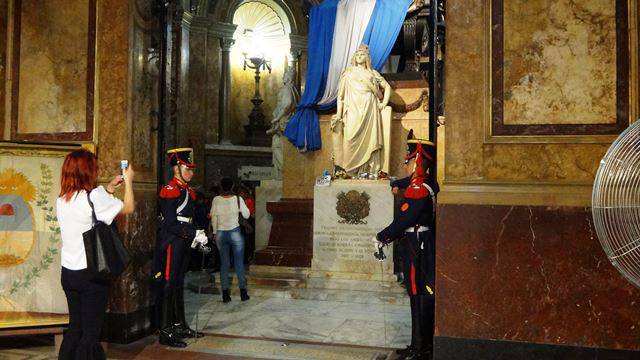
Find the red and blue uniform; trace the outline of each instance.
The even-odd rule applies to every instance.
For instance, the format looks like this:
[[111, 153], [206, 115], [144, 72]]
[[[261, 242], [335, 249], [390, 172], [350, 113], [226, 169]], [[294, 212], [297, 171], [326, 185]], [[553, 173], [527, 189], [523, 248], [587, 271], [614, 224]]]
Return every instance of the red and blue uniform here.
[[[196, 332], [189, 328], [185, 319], [184, 304], [184, 279], [188, 267], [192, 241], [196, 235], [196, 226], [194, 222], [194, 204], [196, 197], [194, 190], [189, 187], [187, 183], [175, 176], [169, 183], [162, 187], [159, 194], [160, 220], [160, 230], [156, 242], [156, 248], [154, 253], [153, 268], [154, 280], [157, 284], [156, 303], [156, 318], [159, 324], [160, 336], [160, 342], [165, 345], [180, 347], [186, 346], [182, 338], [196, 336]], [[169, 159], [172, 166], [182, 166], [193, 167], [190, 159], [192, 150], [188, 148], [169, 150]], [[190, 160], [185, 162], [180, 157]]]
[[391, 182], [391, 186], [404, 189], [403, 198], [399, 207], [395, 213], [392, 223], [377, 234], [376, 239], [385, 245], [397, 240], [405, 286], [410, 299], [412, 323], [412, 339], [409, 348], [409, 358], [420, 358], [432, 350], [434, 330], [434, 310], [436, 286], [435, 281], [435, 256], [434, 217], [435, 198], [439, 189], [436, 181], [430, 178], [425, 170], [427, 161], [433, 162], [435, 157], [433, 143], [425, 140], [415, 139], [411, 129], [407, 143], [407, 155], [404, 162], [416, 158], [416, 168], [411, 176]]

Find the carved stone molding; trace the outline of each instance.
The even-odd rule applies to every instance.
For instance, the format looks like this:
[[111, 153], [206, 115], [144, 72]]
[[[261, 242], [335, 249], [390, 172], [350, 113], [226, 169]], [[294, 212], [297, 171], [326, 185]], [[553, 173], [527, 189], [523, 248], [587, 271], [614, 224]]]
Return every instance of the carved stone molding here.
[[212, 35], [219, 38], [232, 38], [237, 26], [236, 24], [226, 23], [214, 21], [210, 21], [207, 25], [208, 30], [208, 34]]
[[418, 109], [422, 105], [423, 111], [428, 112], [428, 92], [425, 88], [420, 95], [417, 100], [407, 104], [399, 104], [392, 101], [389, 102], [389, 105], [392, 109], [394, 113], [406, 113], [414, 111]]

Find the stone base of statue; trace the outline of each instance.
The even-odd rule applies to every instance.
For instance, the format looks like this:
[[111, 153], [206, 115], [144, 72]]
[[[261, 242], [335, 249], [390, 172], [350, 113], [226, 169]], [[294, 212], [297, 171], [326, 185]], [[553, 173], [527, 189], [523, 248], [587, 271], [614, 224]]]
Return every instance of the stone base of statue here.
[[392, 247], [384, 248], [387, 260], [380, 262], [374, 258], [375, 247], [371, 239], [392, 221], [394, 200], [388, 180], [335, 180], [328, 186], [316, 186], [314, 190], [314, 211], [312, 271], [325, 273], [329, 276], [335, 277], [339, 273], [341, 277], [352, 277], [359, 278], [366, 277], [380, 279], [393, 275]]
[[[375, 234], [390, 223], [393, 217], [393, 208], [394, 200], [388, 181], [358, 180], [335, 180], [328, 186], [316, 186], [314, 191], [313, 210], [313, 256], [311, 260], [311, 267], [273, 266], [251, 266], [249, 280], [252, 293], [258, 296], [356, 302], [366, 304], [405, 304], [409, 301], [405, 290], [398, 282], [393, 270], [393, 260], [392, 247], [385, 247], [386, 261], [378, 262], [373, 255], [375, 249], [371, 240]], [[273, 250], [272, 256], [278, 260], [288, 259], [289, 255], [270, 242], [269, 248], [258, 252], [263, 253]], [[272, 241], [278, 230], [277, 211], [274, 216], [274, 227], [271, 233]], [[301, 235], [292, 234], [294, 239], [304, 243], [303, 233], [297, 232]], [[266, 265], [283, 265], [283, 261], [276, 261]], [[287, 242], [280, 239], [283, 244]]]
[[267, 203], [279, 201], [282, 196], [282, 180], [263, 180], [255, 190], [256, 196], [256, 211], [255, 224], [256, 228], [255, 235], [255, 247], [256, 251], [265, 249], [268, 245], [273, 219], [272, 215], [267, 212]]
[[255, 265], [297, 267], [308, 267], [311, 265], [312, 253], [312, 240], [313, 230], [312, 226], [313, 216], [313, 202], [309, 199], [283, 199], [273, 202], [267, 202], [267, 210], [273, 219], [268, 245], [265, 249], [260, 250], [255, 253]]

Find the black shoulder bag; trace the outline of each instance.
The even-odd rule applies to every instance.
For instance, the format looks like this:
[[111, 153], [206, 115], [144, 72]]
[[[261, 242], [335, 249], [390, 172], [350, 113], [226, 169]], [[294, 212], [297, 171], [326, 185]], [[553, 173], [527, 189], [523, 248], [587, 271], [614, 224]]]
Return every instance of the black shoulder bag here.
[[119, 236], [114, 227], [98, 220], [96, 216], [94, 206], [87, 191], [87, 199], [92, 210], [93, 225], [91, 229], [83, 233], [83, 238], [87, 262], [87, 269], [94, 279], [99, 280], [108, 280], [117, 276], [122, 273], [130, 261], [130, 257]]
[[238, 216], [239, 223], [243, 232], [246, 234], [253, 234], [254, 230], [249, 220], [244, 218], [241, 213], [240, 198], [240, 196], [236, 195], [239, 213]]

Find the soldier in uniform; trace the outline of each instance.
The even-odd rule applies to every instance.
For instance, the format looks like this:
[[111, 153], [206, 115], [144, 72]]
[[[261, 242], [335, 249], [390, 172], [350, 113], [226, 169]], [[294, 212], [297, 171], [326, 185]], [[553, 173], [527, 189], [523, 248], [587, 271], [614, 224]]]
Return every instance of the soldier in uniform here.
[[186, 347], [184, 339], [203, 336], [189, 327], [185, 319], [184, 304], [184, 277], [188, 267], [190, 250], [193, 245], [205, 245], [207, 240], [204, 230], [197, 230], [194, 223], [194, 202], [196, 198], [195, 192], [187, 185], [193, 176], [195, 166], [192, 160], [192, 148], [176, 148], [168, 151], [168, 159], [173, 170], [174, 176], [172, 180], [160, 190], [159, 201], [161, 214], [160, 233], [157, 240], [154, 256], [154, 279], [157, 284], [156, 306], [159, 323], [159, 340], [160, 344], [176, 347]]
[[433, 235], [434, 209], [434, 201], [437, 190], [437, 184], [428, 174], [428, 165], [434, 161], [434, 144], [429, 141], [415, 138], [411, 129], [407, 142], [407, 154], [405, 161], [408, 176], [390, 183], [394, 193], [404, 188], [403, 201], [391, 224], [376, 235], [373, 240], [379, 250], [384, 246], [398, 239], [405, 285], [410, 299], [412, 326], [412, 336], [411, 345], [398, 352], [402, 359], [427, 359], [432, 352], [434, 328], [435, 278], [435, 240]]

